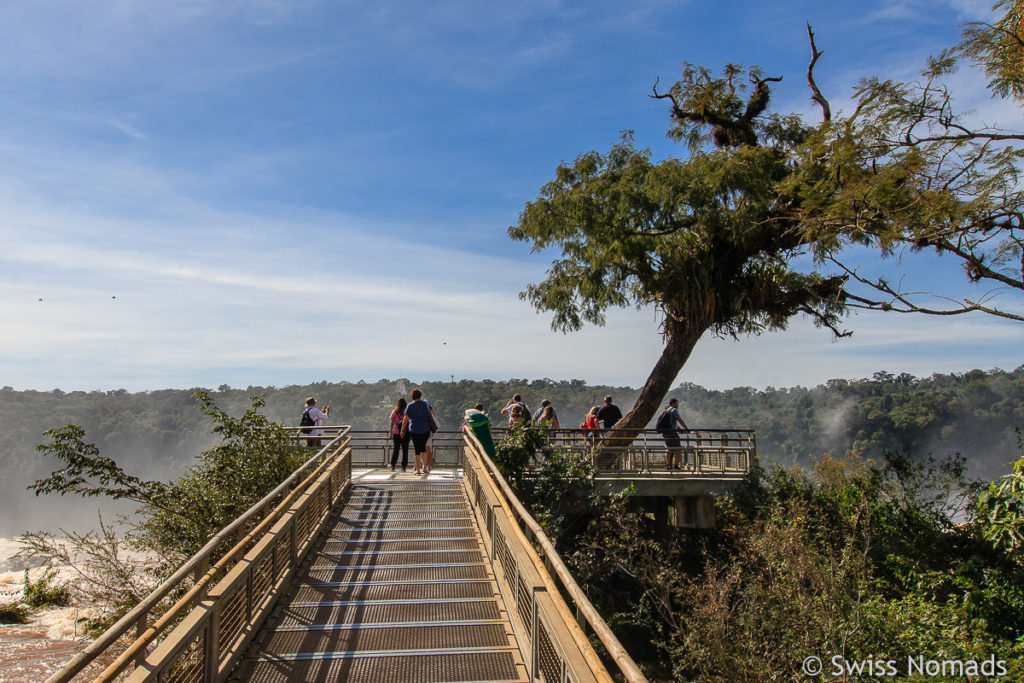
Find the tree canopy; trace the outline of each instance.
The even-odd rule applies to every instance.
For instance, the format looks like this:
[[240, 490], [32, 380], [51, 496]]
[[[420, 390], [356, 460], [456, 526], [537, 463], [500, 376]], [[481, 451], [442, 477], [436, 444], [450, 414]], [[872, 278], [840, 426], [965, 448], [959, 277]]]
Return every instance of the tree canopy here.
[[802, 272], [791, 265], [806, 248], [807, 237], [795, 208], [802, 201], [794, 178], [809, 174], [821, 163], [802, 153], [813, 129], [797, 117], [767, 113], [771, 80], [758, 69], [729, 64], [718, 77], [702, 66], [685, 65], [681, 80], [658, 98], [670, 99], [673, 124], [669, 136], [686, 142], [692, 153], [685, 159], [671, 158], [655, 163], [648, 150], [635, 149], [628, 133], [608, 153], [588, 152], [557, 168], [555, 179], [542, 188], [540, 198], [528, 204], [508, 233], [512, 239], [532, 242], [534, 251], [555, 245], [563, 251], [543, 282], [529, 286], [523, 294], [536, 308], [554, 312], [553, 327], [566, 331], [578, 329], [584, 321], [602, 325], [608, 306], [655, 305], [661, 314], [666, 348], [643, 388], [639, 400], [618, 425], [625, 429], [644, 428], [703, 333], [737, 335], [784, 328], [793, 316], [803, 312], [835, 332], [845, 305], [844, 276], [827, 276], [817, 271]]
[[[663, 93], [656, 82], [652, 97], [669, 103], [671, 121], [667, 136], [686, 145], [687, 156], [656, 161], [626, 133], [607, 153], [587, 151], [561, 166], [508, 230], [511, 239], [530, 242], [535, 251], [555, 246], [562, 250], [542, 282], [528, 286], [521, 295], [539, 310], [553, 312], [552, 327], [568, 333], [587, 323], [603, 325], [607, 308], [617, 306], [656, 307], [666, 348], [646, 381], [638, 401], [617, 426], [625, 431], [645, 427], [700, 338], [706, 333], [735, 336], [784, 329], [791, 318], [802, 313], [842, 337], [841, 318], [851, 307], [948, 315], [976, 311], [1024, 321], [1012, 306], [995, 306], [992, 292], [971, 299], [938, 293], [940, 306], [924, 302], [896, 278], [871, 278], [845, 260], [847, 246], [865, 245], [888, 257], [910, 250], [934, 249], [962, 260], [969, 280], [1024, 291], [1021, 232], [1022, 196], [1016, 182], [1022, 151], [1010, 144], [1021, 136], [986, 127], [974, 128], [953, 111], [951, 94], [940, 81], [956, 67], [957, 55], [950, 51], [930, 60], [920, 83], [864, 79], [856, 90], [857, 106], [851, 114], [834, 116], [812, 73], [821, 54], [808, 25], [811, 55], [806, 82], [822, 114], [820, 121], [770, 111], [771, 88], [782, 76], [768, 77], [759, 68], [727, 63], [718, 76], [703, 66], [685, 64], [680, 79]], [[970, 51], [970, 36], [999, 29], [973, 26], [958, 54], [984, 59], [984, 50]]]

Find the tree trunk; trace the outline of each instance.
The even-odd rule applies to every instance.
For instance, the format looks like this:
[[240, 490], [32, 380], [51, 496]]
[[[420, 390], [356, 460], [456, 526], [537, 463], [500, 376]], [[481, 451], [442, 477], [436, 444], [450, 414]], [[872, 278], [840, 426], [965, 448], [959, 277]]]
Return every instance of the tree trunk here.
[[664, 350], [647, 379], [634, 405], [612, 429], [604, 434], [601, 442], [601, 446], [625, 445], [632, 440], [639, 431], [644, 429], [658, 411], [673, 382], [689, 358], [695, 346], [705, 330], [701, 329], [693, 331], [686, 330], [668, 335]]

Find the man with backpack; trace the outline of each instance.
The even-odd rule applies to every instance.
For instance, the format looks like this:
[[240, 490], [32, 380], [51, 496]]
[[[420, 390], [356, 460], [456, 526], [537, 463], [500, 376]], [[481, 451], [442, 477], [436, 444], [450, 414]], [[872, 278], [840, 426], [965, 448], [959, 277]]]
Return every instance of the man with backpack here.
[[[299, 425], [303, 427], [302, 432], [312, 437], [320, 436], [323, 432], [317, 428], [325, 423], [330, 410], [328, 405], [322, 412], [317, 408], [315, 398], [310, 397], [305, 400], [305, 407]], [[311, 447], [320, 447], [320, 439], [314, 438], [309, 438], [307, 445]]]
[[680, 416], [678, 410], [678, 399], [670, 398], [668, 402], [668, 406], [659, 418], [655, 425], [655, 429], [660, 432], [666, 443], [665, 461], [667, 470], [681, 469], [682, 450], [677, 425], [681, 426], [684, 431], [689, 429]]

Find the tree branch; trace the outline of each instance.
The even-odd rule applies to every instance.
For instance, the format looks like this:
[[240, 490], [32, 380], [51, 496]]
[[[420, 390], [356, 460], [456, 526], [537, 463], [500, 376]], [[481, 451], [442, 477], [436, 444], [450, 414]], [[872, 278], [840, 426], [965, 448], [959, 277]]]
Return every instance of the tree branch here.
[[811, 99], [818, 104], [822, 109], [824, 122], [829, 122], [831, 119], [831, 112], [829, 103], [816, 84], [813, 75], [813, 69], [818, 60], [823, 53], [816, 48], [813, 31], [808, 21], [806, 26], [811, 49], [812, 56], [809, 64], [807, 68], [807, 81], [812, 93]]

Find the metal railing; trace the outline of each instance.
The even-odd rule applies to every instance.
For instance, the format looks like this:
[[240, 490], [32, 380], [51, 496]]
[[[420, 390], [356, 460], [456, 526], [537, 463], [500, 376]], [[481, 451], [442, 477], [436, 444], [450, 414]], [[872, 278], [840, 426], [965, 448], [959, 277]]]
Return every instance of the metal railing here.
[[[47, 679], [47, 683], [68, 682], [135, 628], [136, 639], [95, 680], [112, 681], [132, 666], [136, 667], [128, 680], [188, 680], [205, 681], [222, 680], [241, 648], [242, 640], [253, 633], [253, 625], [260, 621], [273, 601], [269, 594], [287, 583], [316, 534], [332, 502], [344, 492], [350, 482], [348, 427], [327, 427], [321, 439], [326, 444], [269, 494], [221, 531], [160, 586], [60, 670]], [[148, 617], [168, 596], [184, 592], [183, 596], [151, 625]], [[235, 545], [211, 567], [210, 560], [216, 550], [234, 539]], [[239, 576], [244, 584], [245, 598], [238, 598]], [[245, 612], [245, 619], [239, 619], [240, 610]], [[159, 642], [155, 650], [149, 654], [152, 645]]]
[[[742, 476], [749, 472], [756, 460], [756, 438], [753, 429], [702, 429], [678, 431], [679, 446], [671, 445], [672, 449], [680, 451], [681, 469], [667, 470], [665, 464], [665, 454], [669, 447], [662, 433], [655, 430], [641, 430], [626, 436], [602, 431], [591, 436], [578, 429], [551, 430], [547, 447], [589, 454], [599, 474], [650, 476]], [[384, 467], [389, 464], [393, 450], [391, 436], [384, 430], [351, 431], [352, 463], [354, 467]], [[463, 431], [439, 431], [431, 438], [435, 467], [461, 467], [465, 459]], [[507, 432], [507, 428], [491, 426], [495, 441], [501, 440]]]
[[[464, 484], [475, 511], [496, 578], [518, 639], [531, 680], [549, 683], [572, 683], [609, 682], [613, 680], [585, 634], [585, 628], [591, 629], [619, 670], [623, 679], [631, 683], [646, 683], [646, 678], [576, 583], [544, 533], [518, 500], [472, 433], [466, 433], [466, 454]], [[575, 615], [563, 598], [563, 593], [570, 596], [575, 606]]]
[[[391, 435], [384, 430], [370, 431], [351, 431], [352, 462], [354, 467], [384, 467], [390, 463], [393, 451], [393, 443]], [[438, 431], [430, 438], [434, 465], [440, 467], [461, 467], [464, 456], [464, 442], [461, 431]], [[409, 443], [409, 463], [413, 462], [413, 444]]]
[[[626, 435], [600, 430], [595, 433], [586, 433], [578, 429], [550, 430], [547, 446], [565, 451], [582, 452], [590, 455], [598, 474], [680, 476], [742, 476], [749, 472], [756, 460], [756, 438], [753, 430], [739, 429], [696, 429], [679, 431], [674, 438], [679, 444], [670, 443], [661, 432], [654, 430], [642, 430]], [[666, 453], [669, 449], [680, 454], [681, 467], [677, 470], [666, 469]], [[497, 442], [508, 430], [491, 428]]]

